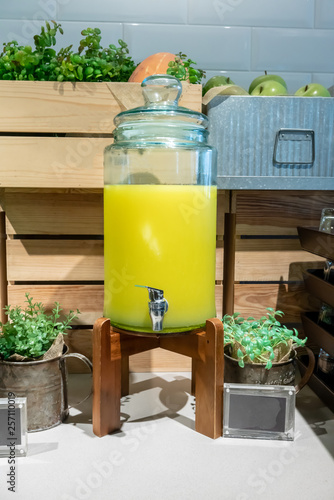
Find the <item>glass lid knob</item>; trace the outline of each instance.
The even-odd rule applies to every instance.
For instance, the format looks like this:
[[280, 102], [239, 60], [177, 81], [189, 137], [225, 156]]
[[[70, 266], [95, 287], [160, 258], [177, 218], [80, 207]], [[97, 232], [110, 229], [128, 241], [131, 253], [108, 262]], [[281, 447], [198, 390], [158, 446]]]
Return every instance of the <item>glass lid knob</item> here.
[[144, 79], [141, 85], [142, 87], [142, 91], [145, 103], [145, 107], [151, 108], [158, 107], [178, 107], [178, 101], [182, 93], [182, 83], [176, 78], [167, 74], [165, 75], [153, 75]]

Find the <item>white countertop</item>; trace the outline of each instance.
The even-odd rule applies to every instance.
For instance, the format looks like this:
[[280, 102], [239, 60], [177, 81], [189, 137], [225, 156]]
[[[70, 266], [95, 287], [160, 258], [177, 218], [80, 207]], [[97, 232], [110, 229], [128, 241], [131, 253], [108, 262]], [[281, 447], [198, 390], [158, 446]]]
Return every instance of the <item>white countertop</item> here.
[[[77, 409], [72, 408], [67, 422], [52, 429], [28, 434], [28, 456], [16, 459], [16, 493], [8, 492], [6, 483], [9, 466], [7, 458], [0, 458], [0, 498], [20, 500], [105, 500], [219, 500], [288, 500], [292, 499], [315, 500], [334, 500], [334, 415], [307, 386], [297, 396], [295, 438], [294, 442], [220, 438], [213, 440], [194, 432], [194, 399], [190, 394], [190, 373], [144, 373], [131, 375], [130, 395], [122, 399], [122, 415], [125, 421], [120, 432], [100, 438], [93, 435], [91, 420], [91, 398]], [[70, 375], [70, 401], [78, 401], [90, 385], [90, 375]]]

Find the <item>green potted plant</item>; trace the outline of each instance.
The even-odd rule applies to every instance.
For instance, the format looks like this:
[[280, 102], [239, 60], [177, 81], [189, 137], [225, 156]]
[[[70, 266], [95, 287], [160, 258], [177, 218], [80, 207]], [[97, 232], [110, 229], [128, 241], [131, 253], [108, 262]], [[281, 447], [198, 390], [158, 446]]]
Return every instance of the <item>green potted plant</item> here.
[[[87, 28], [81, 31], [82, 39], [77, 50], [73, 50], [73, 45], [62, 48], [57, 52], [52, 47], [56, 45], [56, 38], [58, 33], [63, 34], [62, 26], [54, 21], [47, 22], [42, 26], [40, 34], [34, 36], [34, 49], [30, 45], [20, 46], [16, 40], [5, 43], [0, 58], [0, 80], [56, 81], [61, 82], [69, 81], [74, 82], [127, 82], [137, 66], [129, 54], [128, 46], [122, 39], [118, 39], [118, 45], [110, 44], [106, 47], [101, 46], [101, 30], [97, 28]], [[175, 55], [174, 61], [170, 61], [167, 72], [181, 80], [187, 80], [191, 83], [200, 83], [205, 74], [203, 70], [192, 68], [195, 63], [181, 52]]]
[[[268, 313], [257, 320], [252, 317], [245, 319], [237, 312], [232, 315], [223, 316], [224, 334], [225, 382], [289, 385], [294, 383], [296, 351], [297, 347], [305, 347], [309, 355], [311, 359], [309, 365], [311, 371], [312, 364], [314, 369], [314, 356], [305, 346], [307, 339], [298, 338], [298, 332], [295, 328], [289, 329], [276, 318], [284, 315], [283, 311], [276, 311], [272, 308], [267, 308]], [[308, 372], [308, 378], [312, 374]]]
[[66, 316], [61, 316], [62, 309], [57, 301], [51, 312], [47, 311], [42, 303], [34, 302], [32, 297], [26, 292], [26, 307], [14, 306], [5, 306], [5, 313], [9, 320], [5, 323], [0, 322], [0, 398], [6, 398], [10, 392], [17, 397], [27, 397], [27, 407], [28, 431], [47, 429], [60, 423], [67, 415], [67, 376], [65, 358], [72, 355], [81, 359], [91, 368], [91, 362], [80, 354], [69, 354], [63, 337], [67, 330], [71, 328], [70, 323], [78, 317], [79, 309], [75, 312], [71, 310]]

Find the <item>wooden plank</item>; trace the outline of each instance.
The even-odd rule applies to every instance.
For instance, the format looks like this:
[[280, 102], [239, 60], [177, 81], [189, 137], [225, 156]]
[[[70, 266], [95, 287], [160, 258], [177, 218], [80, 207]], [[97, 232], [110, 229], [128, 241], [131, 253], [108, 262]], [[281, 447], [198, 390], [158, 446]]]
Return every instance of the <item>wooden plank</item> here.
[[27, 235], [31, 234], [84, 235], [103, 235], [103, 193], [101, 189], [100, 193], [92, 193], [88, 191], [84, 193], [46, 193], [42, 192], [36, 193], [18, 192], [14, 193], [6, 192], [6, 215], [7, 221], [6, 228], [7, 234], [22, 234]]
[[218, 190], [217, 195], [217, 225], [216, 230], [217, 240], [223, 240], [224, 230], [224, 225], [225, 213], [229, 212], [229, 192], [227, 191], [222, 190]]
[[299, 240], [291, 239], [237, 239], [236, 244], [235, 273], [235, 281], [298, 281], [302, 280], [302, 271], [309, 268], [322, 268], [324, 260], [317, 256], [309, 254], [301, 249]]
[[57, 194], [55, 193], [62, 194], [99, 194], [103, 193], [103, 188], [64, 188], [66, 189], [49, 187], [45, 188], [37, 188], [14, 187], [8, 188], [3, 189], [4, 193], [17, 194]]
[[[95, 281], [104, 279], [103, 252], [103, 241], [97, 240], [64, 240], [56, 239], [52, 240], [42, 239], [11, 239], [7, 241], [7, 255], [8, 281], [61, 281], [90, 280]], [[218, 261], [218, 265], [221, 267], [222, 249], [217, 249]]]
[[191, 372], [191, 358], [175, 353], [158, 348], [154, 350], [134, 355], [130, 357], [129, 365], [131, 372], [172, 372], [174, 371]]
[[218, 248], [220, 247], [216, 248], [216, 272], [215, 279], [218, 281], [222, 281], [223, 279], [223, 259], [224, 255], [223, 252], [223, 248]]
[[223, 281], [224, 285], [223, 304], [223, 314], [233, 314], [234, 283], [235, 277], [235, 245], [236, 241], [235, 234], [235, 229], [236, 225], [235, 223], [236, 217], [235, 213], [226, 213], [225, 216], [224, 250], [223, 269]]
[[[195, 430], [211, 438], [215, 439], [222, 436], [222, 412], [224, 377], [224, 337], [222, 323], [214, 319], [206, 322], [206, 333], [203, 345], [204, 351], [200, 352], [201, 348], [199, 344], [199, 349], [200, 359], [196, 359], [195, 380], [195, 391], [196, 407]], [[201, 357], [205, 353], [205, 358]]]
[[[112, 142], [112, 138], [82, 137], [36, 137], [0, 136], [0, 156], [2, 160], [0, 164], [0, 185], [7, 188], [60, 188], [103, 188], [104, 171], [103, 166], [103, 156], [105, 147]], [[149, 161], [146, 155], [138, 153], [135, 162], [137, 171], [144, 171], [157, 177], [162, 184], [173, 184], [175, 180], [175, 172], [171, 166], [170, 150], [160, 148], [158, 163], [155, 157]], [[183, 184], [193, 184], [195, 178], [191, 169], [181, 169], [178, 173], [178, 183]], [[178, 155], [179, 164], [189, 161], [189, 150], [179, 150]], [[122, 169], [118, 169], [119, 177], [113, 181], [121, 184], [127, 174]], [[192, 152], [195, 161], [196, 152]]]
[[103, 255], [103, 241], [91, 240], [35, 240], [26, 239], [22, 240], [7, 240], [7, 253], [8, 273], [7, 277], [9, 281], [63, 281], [90, 280], [95, 281], [104, 279]]
[[267, 306], [284, 312], [284, 316], [282, 320], [286, 323], [301, 323], [300, 315], [302, 311], [316, 310], [320, 302], [306, 292], [303, 282], [300, 283], [286, 284], [285, 283], [275, 284], [260, 283], [256, 284], [235, 284], [235, 302], [234, 311], [239, 313], [244, 317], [252, 316], [258, 318], [265, 315]]
[[13, 306], [17, 306], [24, 307], [26, 298], [24, 294], [28, 292], [35, 302], [42, 302], [47, 311], [51, 311], [55, 301], [59, 302], [63, 310], [61, 314], [68, 314], [69, 311], [79, 309], [80, 313], [79, 318], [72, 323], [76, 325], [93, 325], [97, 318], [103, 316], [103, 301], [104, 289], [103, 285], [84, 284], [70, 285], [32, 285], [12, 285], [8, 286], [8, 303]]
[[334, 191], [265, 191], [240, 191], [236, 192], [237, 214], [237, 235], [297, 235], [297, 225], [314, 226], [319, 226], [321, 211], [323, 207], [334, 205]]
[[5, 210], [5, 190], [4, 188], [0, 188], [0, 212], [4, 212]]
[[[23, 190], [11, 188], [6, 188], [2, 203], [6, 203], [6, 228], [7, 234], [62, 234], [103, 235], [103, 189], [54, 190], [32, 189]], [[224, 222], [224, 215], [221, 202], [218, 205], [217, 234], [221, 235], [220, 241], [222, 241]], [[224, 199], [221, 195], [220, 200]]]
[[110, 322], [103, 317], [94, 325], [93, 340], [93, 406], [92, 410], [93, 432], [100, 437], [119, 429], [121, 424], [120, 417], [121, 377], [121, 360], [117, 359], [112, 361], [110, 357]]
[[4, 312], [4, 308], [7, 304], [7, 269], [6, 246], [5, 218], [5, 213], [2, 211], [0, 211], [0, 321], [3, 323], [7, 321], [7, 318]]
[[220, 284], [215, 286], [215, 299], [216, 311], [216, 315], [219, 319], [220, 318], [222, 317], [222, 302], [223, 292], [223, 288], [222, 284]]
[[103, 154], [105, 146], [112, 142], [112, 138], [82, 137], [36, 137], [0, 136], [0, 184], [5, 187], [46, 188], [50, 187], [57, 188], [103, 188]]
[[[113, 120], [114, 116], [120, 112], [144, 104], [140, 83], [101, 82], [97, 83], [78, 82], [74, 83], [68, 82], [40, 82], [0, 81], [0, 132], [22, 132], [109, 133], [114, 129]], [[180, 101], [181, 105], [201, 112], [201, 85], [194, 85], [182, 83], [183, 91]]]

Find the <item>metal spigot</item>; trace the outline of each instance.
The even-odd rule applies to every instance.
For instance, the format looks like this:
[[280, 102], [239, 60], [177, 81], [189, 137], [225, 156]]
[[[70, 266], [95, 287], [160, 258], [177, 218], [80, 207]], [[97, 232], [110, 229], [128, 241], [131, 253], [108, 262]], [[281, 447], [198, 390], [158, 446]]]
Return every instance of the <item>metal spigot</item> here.
[[149, 286], [135, 285], [137, 287], [145, 288], [148, 290], [150, 302], [148, 303], [149, 307], [149, 312], [152, 323], [152, 327], [153, 331], [162, 331], [163, 327], [163, 321], [165, 313], [168, 311], [168, 303], [163, 294], [163, 290], [154, 288]]

